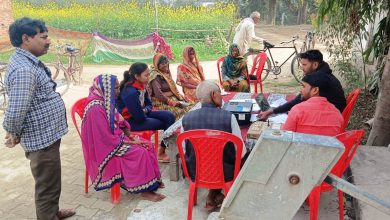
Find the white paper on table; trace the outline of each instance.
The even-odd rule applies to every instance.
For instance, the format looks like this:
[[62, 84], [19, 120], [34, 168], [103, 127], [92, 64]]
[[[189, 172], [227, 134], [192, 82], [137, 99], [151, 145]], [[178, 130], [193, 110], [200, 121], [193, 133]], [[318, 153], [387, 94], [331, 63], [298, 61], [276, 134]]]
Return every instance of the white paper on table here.
[[254, 112], [259, 111], [260, 111], [260, 107], [256, 102], [254, 105], [253, 103], [252, 111], [256, 111]]
[[233, 98], [234, 99], [251, 99], [252, 94], [248, 93], [244, 93], [240, 92], [238, 94], [237, 92]]
[[230, 93], [223, 90], [222, 92], [221, 90], [221, 96], [224, 96], [230, 94]]
[[270, 107], [275, 108], [286, 103], [287, 102], [285, 98], [282, 98], [275, 100], [268, 104], [270, 104]]
[[288, 115], [286, 114], [279, 114], [277, 115], [272, 117], [268, 117], [270, 118], [268, 119], [270, 123], [275, 123], [284, 124], [286, 122]]
[[255, 99], [231, 99], [233, 100], [229, 100], [229, 102], [251, 102], [252, 104], [256, 104], [257, 103]]
[[270, 104], [271, 103], [275, 101], [275, 100], [282, 99], [286, 99], [286, 94], [271, 93], [268, 97], [267, 100]]
[[258, 120], [257, 115], [259, 114], [251, 114], [250, 122], [254, 122]]

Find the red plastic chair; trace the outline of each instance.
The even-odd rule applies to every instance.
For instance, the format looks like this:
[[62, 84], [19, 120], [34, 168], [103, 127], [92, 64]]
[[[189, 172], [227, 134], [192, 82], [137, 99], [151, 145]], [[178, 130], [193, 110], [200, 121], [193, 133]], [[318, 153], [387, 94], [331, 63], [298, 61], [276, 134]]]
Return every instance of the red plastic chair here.
[[[75, 102], [71, 109], [71, 117], [74, 125], [81, 139], [81, 133], [76, 120], [76, 112], [77, 114], [81, 120], [83, 119], [84, 111], [84, 106], [85, 108], [87, 98], [83, 98]], [[120, 202], [120, 183], [116, 183], [111, 189], [111, 199], [112, 203], [117, 204]], [[85, 170], [85, 193], [88, 193], [88, 182], [89, 180], [87, 167]]]
[[267, 57], [266, 53], [262, 52], [255, 56], [250, 74], [251, 75], [257, 74], [256, 75], [256, 80], [249, 80], [250, 85], [251, 84], [254, 84], [255, 92], [256, 93], [258, 93], [257, 86], [259, 83], [261, 93], [263, 93], [263, 88], [261, 76], [262, 72], [264, 68], [265, 62], [266, 64]]
[[147, 140], [151, 140], [152, 135], [154, 135], [154, 146], [156, 154], [158, 153], [159, 141], [158, 130], [147, 130], [143, 131], [131, 131], [131, 134], [140, 136], [141, 137]]
[[342, 113], [344, 119], [344, 123], [341, 131], [343, 132], [347, 126], [349, 121], [349, 119], [355, 104], [359, 95], [361, 91], [361, 89], [359, 88], [354, 90], [348, 95], [346, 106]]
[[[343, 133], [336, 136], [337, 139], [344, 144], [345, 150], [341, 157], [332, 169], [330, 173], [331, 173], [339, 177], [341, 177], [349, 165], [354, 156], [362, 138], [364, 134], [364, 130], [354, 130], [348, 131]], [[334, 187], [324, 182], [321, 185], [314, 187], [310, 194], [309, 193], [308, 201], [310, 208], [310, 220], [318, 220], [318, 213], [320, 197], [321, 192], [327, 192], [332, 190]], [[344, 209], [343, 192], [340, 190], [338, 190], [339, 210], [339, 219], [342, 220], [344, 219]]]
[[[243, 147], [243, 143], [241, 139], [234, 135], [226, 132], [214, 130], [198, 129], [200, 130], [193, 130], [184, 132], [178, 135], [177, 140], [178, 151], [181, 159], [184, 173], [188, 179], [190, 184], [187, 220], [192, 220], [192, 211], [193, 205], [196, 205], [197, 201], [197, 187], [212, 189], [224, 189], [225, 197], [239, 172]], [[234, 176], [232, 181], [228, 182], [224, 182], [223, 161], [223, 151], [225, 144], [230, 141], [236, 146], [236, 154]], [[190, 178], [186, 164], [182, 144], [184, 140], [189, 140], [193, 145], [196, 158], [196, 174], [194, 183]]]
[[221, 69], [222, 62], [224, 61], [225, 56], [221, 56], [223, 57], [218, 58], [217, 63], [217, 67], [219, 79], [221, 87], [223, 87], [223, 83]]
[[[81, 133], [76, 120], [76, 112], [77, 114], [81, 120], [83, 119], [84, 111], [84, 106], [85, 108], [87, 98], [83, 98], [75, 102], [71, 109], [71, 117], [74, 125], [81, 139]], [[143, 131], [141, 132], [132, 132], [132, 134], [138, 135], [144, 138], [145, 139], [150, 140], [153, 133], [154, 133], [155, 137], [155, 149], [157, 153], [158, 145], [158, 131]], [[111, 199], [114, 204], [118, 204], [120, 201], [120, 183], [117, 183], [112, 187], [111, 192]], [[88, 171], [86, 168], [85, 175], [85, 193], [88, 193], [88, 185], [89, 179], [88, 175]]]

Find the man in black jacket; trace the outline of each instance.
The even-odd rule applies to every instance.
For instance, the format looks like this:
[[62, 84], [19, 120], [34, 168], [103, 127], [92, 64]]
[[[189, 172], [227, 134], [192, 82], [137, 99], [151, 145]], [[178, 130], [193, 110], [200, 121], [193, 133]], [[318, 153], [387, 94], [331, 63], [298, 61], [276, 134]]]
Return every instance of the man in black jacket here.
[[[328, 63], [324, 62], [322, 53], [318, 50], [309, 50], [305, 52], [298, 54], [300, 61], [301, 67], [305, 75], [306, 74], [318, 73], [321, 74], [327, 74], [330, 79], [330, 82], [332, 89], [327, 92], [324, 96], [331, 103], [342, 113], [346, 105], [346, 101], [343, 89], [338, 79], [333, 75]], [[292, 100], [276, 108], [268, 110], [269, 111], [260, 112], [258, 116], [261, 120], [265, 120], [272, 114], [286, 113], [294, 106], [299, 103], [303, 101], [300, 94]]]

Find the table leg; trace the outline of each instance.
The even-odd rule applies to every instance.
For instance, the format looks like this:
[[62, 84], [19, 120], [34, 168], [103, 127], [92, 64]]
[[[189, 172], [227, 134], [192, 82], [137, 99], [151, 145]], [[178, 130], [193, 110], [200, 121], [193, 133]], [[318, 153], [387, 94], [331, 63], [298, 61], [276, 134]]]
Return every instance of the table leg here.
[[169, 157], [170, 157], [169, 169], [170, 179], [172, 181], [178, 181], [179, 179], [179, 166], [180, 164], [178, 154], [177, 145], [176, 143], [177, 135], [172, 135], [168, 140]]

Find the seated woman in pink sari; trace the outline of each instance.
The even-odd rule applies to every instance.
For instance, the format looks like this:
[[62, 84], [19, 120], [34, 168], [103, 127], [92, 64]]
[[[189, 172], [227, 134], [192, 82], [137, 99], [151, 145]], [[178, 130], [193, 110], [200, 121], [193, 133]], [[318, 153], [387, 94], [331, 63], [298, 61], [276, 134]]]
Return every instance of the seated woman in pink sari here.
[[198, 101], [195, 91], [200, 82], [205, 80], [202, 66], [200, 65], [194, 49], [192, 46], [186, 46], [183, 52], [183, 59], [182, 63], [178, 66], [177, 73], [177, 77], [176, 84], [182, 86], [183, 92], [187, 100], [194, 102]]
[[84, 157], [87, 169], [95, 190], [101, 190], [112, 187], [116, 183], [120, 183], [121, 187], [131, 193], [140, 193], [146, 199], [152, 201], [160, 201], [166, 197], [154, 191], [164, 186], [161, 180], [161, 176], [156, 156], [153, 145], [149, 141], [130, 135], [130, 126], [117, 111], [115, 108], [115, 99], [119, 94], [119, 83], [116, 76], [105, 74], [95, 78], [90, 90], [87, 100], [82, 123], [82, 141]]

